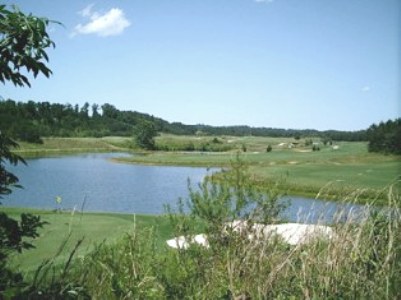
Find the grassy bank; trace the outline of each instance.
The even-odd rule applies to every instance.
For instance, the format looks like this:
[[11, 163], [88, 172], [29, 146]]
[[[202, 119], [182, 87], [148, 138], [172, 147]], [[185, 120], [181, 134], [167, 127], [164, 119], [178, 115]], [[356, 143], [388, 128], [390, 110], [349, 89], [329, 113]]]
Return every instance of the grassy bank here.
[[99, 152], [128, 151], [129, 147], [130, 139], [121, 137], [107, 137], [103, 138], [43, 138], [43, 144], [35, 144], [23, 142], [19, 142], [20, 147], [13, 151], [26, 158], [50, 156], [57, 155], [78, 153]]
[[[261, 191], [250, 184], [245, 165], [238, 161], [232, 167], [238, 172], [225, 174], [229, 179], [219, 183], [208, 180], [197, 191], [193, 191], [188, 200], [189, 214], [179, 210], [164, 218], [138, 216], [134, 224], [130, 215], [94, 214], [75, 215], [72, 223], [69, 213], [37, 212], [54, 223], [42, 231], [37, 243], [37, 252], [52, 247], [54, 252], [59, 245], [50, 238], [51, 233], [57, 236], [71, 228], [80, 235], [85, 232], [93, 238], [91, 243], [101, 241], [104, 236], [108, 236], [108, 242], [100, 245], [85, 245], [83, 252], [75, 253], [72, 263], [66, 263], [67, 255], [59, 268], [44, 267], [28, 278], [25, 288], [10, 291], [21, 298], [142, 299], [399, 299], [401, 295], [399, 287], [401, 283], [401, 214], [397, 207], [392, 206], [392, 215], [371, 212], [357, 222], [348, 219], [334, 224], [331, 229], [333, 233], [330, 237], [314, 237], [304, 243], [289, 244], [275, 235], [256, 234], [248, 224], [271, 224], [278, 221], [277, 217], [282, 208], [275, 197], [266, 197], [265, 191]], [[163, 242], [167, 237], [184, 235], [188, 239], [199, 232], [207, 233], [208, 247], [192, 244], [186, 249], [168, 249]], [[242, 230], [234, 230], [226, 226], [240, 217], [245, 225]], [[399, 201], [399, 195], [388, 192], [388, 200], [391, 205]], [[18, 214], [18, 210], [9, 209], [9, 214]], [[26, 260], [26, 264], [34, 262], [31, 258]], [[236, 184], [229, 184], [231, 178]], [[58, 237], [59, 244], [64, 240]]]
[[[250, 172], [254, 181], [261, 185], [280, 179], [285, 179], [282, 188], [293, 194], [315, 196], [325, 186], [324, 193], [331, 198], [337, 198], [352, 191], [359, 190], [361, 194], [360, 202], [374, 199], [387, 186], [396, 182], [401, 174], [401, 158], [397, 156], [372, 153], [367, 152], [367, 143], [361, 142], [341, 142], [330, 145], [324, 145], [320, 142], [318, 151], [312, 151], [312, 145], [304, 146], [305, 140], [296, 141], [292, 139], [253, 137], [219, 137], [220, 142], [235, 145], [233, 149], [242, 149], [244, 144], [247, 151], [242, 153], [242, 158], [250, 167]], [[216, 167], [228, 167], [235, 156], [235, 150], [228, 152], [153, 152], [145, 155], [122, 158], [119, 161], [149, 165], [170, 165]], [[171, 140], [172, 136], [160, 136], [159, 140]], [[267, 145], [271, 145], [272, 151], [266, 152]], [[299, 143], [293, 146], [292, 142]], [[178, 140], [184, 140], [181, 136]], [[192, 140], [198, 137], [191, 137]], [[399, 188], [399, 184], [395, 186]]]
[[[366, 142], [341, 142], [324, 145], [319, 139], [305, 138], [298, 140], [291, 138], [277, 138], [248, 136], [244, 137], [220, 136], [216, 137], [204, 136], [178, 136], [163, 134], [156, 138], [156, 147], [170, 150], [185, 149], [196, 149], [204, 147], [210, 149], [217, 148], [220, 152], [200, 151], [156, 151], [119, 159], [120, 162], [151, 165], [197, 166], [206, 167], [230, 167], [230, 161], [234, 159], [237, 151], [241, 151], [243, 160], [248, 164], [253, 181], [263, 186], [278, 179], [284, 179], [282, 188], [289, 193], [299, 195], [315, 196], [325, 187], [325, 196], [334, 199], [355, 190], [360, 190], [359, 202], [375, 199], [382, 189], [398, 180], [401, 173], [401, 156], [368, 153]], [[131, 151], [132, 139], [121, 137], [107, 137], [103, 138], [45, 138], [43, 144], [34, 144], [20, 143], [21, 148], [15, 151], [25, 157], [46, 156], [72, 153], [91, 152]], [[319, 151], [312, 151], [313, 142]], [[220, 149], [232, 149], [221, 153]], [[270, 146], [271, 152], [265, 151]]]
[[[16, 268], [24, 272], [29, 272], [34, 270], [46, 259], [55, 258], [55, 263], [65, 263], [79, 239], [84, 239], [76, 254], [78, 257], [83, 255], [94, 249], [95, 245], [102, 243], [111, 244], [122, 238], [125, 234], [131, 234], [135, 230], [142, 230], [145, 228], [154, 228], [158, 243], [162, 245], [166, 239], [171, 238], [171, 233], [165, 217], [161, 216], [136, 215], [128, 214], [99, 213], [63, 212], [36, 210], [24, 208], [10, 208], [0, 207], [1, 211], [5, 212], [11, 217], [18, 218], [21, 213], [30, 213], [40, 216], [42, 220], [49, 223], [39, 230], [40, 237], [32, 241], [36, 248], [16, 255], [12, 259], [12, 265]], [[55, 257], [60, 245], [64, 245], [61, 253]]]

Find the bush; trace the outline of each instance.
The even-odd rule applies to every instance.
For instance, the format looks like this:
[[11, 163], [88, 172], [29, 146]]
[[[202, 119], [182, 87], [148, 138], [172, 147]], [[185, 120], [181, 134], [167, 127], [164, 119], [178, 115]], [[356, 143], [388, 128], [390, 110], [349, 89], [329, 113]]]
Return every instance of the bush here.
[[[246, 166], [238, 159], [232, 163], [231, 171], [224, 173], [223, 177], [209, 177], [196, 188], [190, 187], [190, 195], [186, 202], [180, 200], [176, 211], [166, 208], [173, 231], [172, 235], [190, 237], [201, 232], [207, 234], [209, 248], [191, 244], [187, 249], [170, 249], [157, 243], [157, 237], [153, 229], [142, 229], [135, 226], [133, 232], [124, 236], [120, 241], [112, 245], [100, 244], [87, 256], [75, 260], [72, 265], [49, 272], [48, 281], [42, 280], [42, 285], [34, 285], [30, 292], [40, 290], [42, 294], [60, 298], [73, 295], [77, 297], [117, 299], [333, 299], [399, 299], [401, 295], [401, 216], [398, 206], [401, 199], [390, 186], [388, 191], [389, 201], [389, 210], [381, 211], [366, 205], [366, 211], [355, 220], [342, 218], [341, 212], [337, 215], [339, 221], [332, 224], [336, 234], [329, 240], [316, 239], [308, 243], [293, 246], [286, 244], [279, 238], [264, 239], [256, 237], [249, 242], [250, 226], [256, 222], [266, 224], [280, 222], [280, 213], [285, 206], [281, 203], [273, 185], [265, 189], [257, 188], [250, 183]], [[243, 231], [234, 230], [225, 225], [235, 220], [247, 221]]]

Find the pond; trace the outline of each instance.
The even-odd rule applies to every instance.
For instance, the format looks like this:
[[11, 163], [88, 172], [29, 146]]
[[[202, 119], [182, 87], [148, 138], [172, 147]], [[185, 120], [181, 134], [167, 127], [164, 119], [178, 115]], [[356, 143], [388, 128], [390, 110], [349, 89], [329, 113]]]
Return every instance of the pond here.
[[[13, 193], [4, 197], [2, 203], [6, 206], [28, 207], [42, 209], [73, 209], [89, 211], [146, 214], [163, 214], [165, 204], [169, 204], [174, 207], [179, 198], [187, 199], [188, 195], [188, 181], [194, 187], [206, 176], [218, 169], [210, 170], [205, 168], [153, 166], [146, 166], [116, 163], [110, 159], [127, 154], [119, 153], [112, 153], [102, 154], [96, 153], [27, 160], [28, 166], [21, 165], [8, 167], [11, 172], [18, 176], [23, 189], [14, 189]], [[284, 213], [284, 217], [290, 221], [298, 221], [312, 223], [321, 222], [330, 222], [340, 205], [335, 202], [317, 200], [299, 197], [286, 197], [283, 201], [290, 199], [291, 205]], [[347, 211], [360, 211], [360, 206], [344, 206]]]

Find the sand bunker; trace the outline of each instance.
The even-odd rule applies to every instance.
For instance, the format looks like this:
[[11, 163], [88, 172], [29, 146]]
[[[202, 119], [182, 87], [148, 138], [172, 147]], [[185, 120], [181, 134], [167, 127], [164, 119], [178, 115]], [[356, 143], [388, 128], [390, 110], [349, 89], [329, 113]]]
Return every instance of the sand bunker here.
[[[251, 241], [260, 240], [264, 240], [279, 237], [286, 243], [290, 245], [298, 245], [305, 244], [317, 239], [325, 239], [329, 240], [334, 238], [335, 234], [332, 228], [328, 226], [321, 225], [294, 223], [287, 223], [270, 225], [266, 225], [258, 223], [252, 224], [251, 226], [245, 221], [237, 220], [230, 223], [227, 223], [224, 230], [227, 233], [231, 231], [243, 234]], [[181, 236], [167, 241], [167, 246], [177, 249], [187, 249], [192, 244], [196, 244], [208, 248], [209, 246], [206, 234], [199, 234], [188, 238]]]
[[204, 234], [199, 234], [189, 238], [183, 237], [185, 236], [180, 236], [173, 239], [167, 240], [167, 245], [172, 248], [179, 249], [186, 249], [192, 244], [197, 244], [204, 247], [208, 248], [209, 244], [207, 240], [207, 236]]

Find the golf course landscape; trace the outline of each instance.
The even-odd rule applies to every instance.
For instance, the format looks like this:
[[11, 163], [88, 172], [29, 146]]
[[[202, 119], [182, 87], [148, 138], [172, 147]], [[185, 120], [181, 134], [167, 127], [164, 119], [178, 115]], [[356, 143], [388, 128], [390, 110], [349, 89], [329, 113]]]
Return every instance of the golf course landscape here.
[[[363, 190], [375, 198], [374, 192], [378, 192], [399, 180], [401, 160], [399, 156], [368, 153], [366, 142], [339, 142], [325, 146], [319, 139], [315, 139], [315, 143], [319, 146], [320, 151], [313, 151], [311, 146], [305, 146], [305, 140], [309, 139], [297, 140], [286, 138], [240, 137], [221, 137], [217, 139], [224, 145], [232, 146], [234, 150], [227, 153], [219, 153], [159, 152], [119, 159], [119, 161], [147, 164], [174, 165], [221, 167], [229, 166], [230, 162], [235, 156], [235, 151], [242, 151], [242, 158], [249, 166], [252, 179], [262, 184], [267, 181], [278, 181], [278, 179], [285, 179], [285, 185], [290, 193], [298, 193], [316, 196], [320, 189], [331, 183], [332, 192], [339, 189], [352, 190]], [[194, 137], [179, 137], [175, 139], [170, 136], [162, 136], [155, 140], [164, 144], [166, 140], [175, 143], [201, 142], [201, 139]], [[265, 151], [269, 145], [273, 148], [269, 153]], [[245, 146], [246, 152], [240, 150]]]
[[131, 234], [136, 230], [146, 228], [154, 228], [158, 238], [159, 247], [163, 245], [167, 239], [171, 237], [171, 229], [168, 224], [168, 220], [162, 216], [150, 216], [127, 214], [105, 213], [90, 213], [82, 211], [61, 211], [39, 210], [24, 208], [3, 208], [1, 209], [12, 217], [16, 218], [22, 213], [31, 213], [40, 216], [42, 220], [48, 223], [40, 231], [40, 236], [33, 243], [36, 247], [30, 251], [26, 251], [11, 258], [14, 268], [18, 269], [31, 275], [43, 262], [49, 259], [55, 264], [62, 264], [65, 262], [79, 240], [84, 239], [76, 254], [78, 258], [94, 249], [95, 245], [103, 243], [111, 244], [121, 239], [124, 235]]
[[99, 299], [173, 299], [230, 300], [401, 299], [401, 122], [399, 102], [399, 19], [400, 3], [394, 0], [338, 1], [225, 0], [217, 1], [100, 1], [86, 4], [76, 0], [53, 3], [45, 1], [6, 0], [0, 7], [0, 300]]
[[[295, 195], [317, 196], [319, 192], [323, 193], [327, 198], [340, 200], [351, 192], [357, 192], [359, 196], [358, 201], [362, 204], [376, 199], [376, 204], [386, 205], [386, 188], [392, 185], [397, 189], [401, 188], [399, 182], [401, 158], [396, 155], [368, 152], [368, 146], [366, 142], [336, 142], [324, 145], [320, 138], [303, 138], [299, 140], [292, 138], [276, 138], [248, 136], [242, 137], [229, 136], [205, 137], [162, 134], [156, 138], [156, 145], [162, 148], [167, 146], [172, 149], [184, 149], [191, 145], [196, 149], [198, 145], [215, 144], [221, 148], [230, 150], [216, 152], [188, 151], [142, 151], [129, 157], [117, 158], [119, 162], [149, 165], [161, 165], [203, 167], [211, 168], [216, 167], [228, 168], [239, 151], [242, 160], [249, 166], [249, 175], [254, 183], [262, 186], [274, 182], [280, 182], [283, 191]], [[37, 144], [21, 143], [16, 152], [25, 157], [36, 157], [61, 154], [88, 152], [109, 152], [113, 151], [128, 152], [133, 152], [131, 138], [118, 137], [106, 137], [102, 138], [45, 138], [43, 144]], [[318, 147], [319, 151], [313, 151], [313, 145], [304, 145], [311, 141]], [[266, 151], [268, 146], [272, 147], [270, 151]]]
[[[188, 198], [192, 212], [171, 211], [158, 215], [151, 215], [87, 212], [83, 209], [63, 210], [36, 210], [25, 208], [2, 207], [2, 211], [14, 219], [24, 212], [39, 216], [46, 224], [38, 230], [38, 238], [25, 240], [34, 245], [34, 249], [10, 256], [9, 267], [23, 274], [29, 285], [25, 295], [35, 295], [42, 290], [49, 295], [76, 297], [139, 298], [181, 298], [202, 291], [200, 298], [218, 298], [227, 294], [227, 285], [238, 291], [246, 291], [257, 297], [280, 295], [302, 295], [305, 289], [318, 296], [340, 293], [347, 299], [356, 293], [362, 297], [371, 293], [374, 285], [382, 286], [386, 281], [390, 281], [391, 294], [397, 294], [400, 242], [397, 233], [399, 229], [399, 156], [368, 152], [366, 142], [337, 142], [327, 146], [317, 139], [311, 143], [321, 149], [313, 151], [312, 145], [304, 145], [311, 139], [219, 136], [215, 137], [179, 136], [162, 134], [155, 138], [157, 144], [181, 149], [189, 143], [198, 144], [216, 143], [228, 150], [215, 152], [185, 151], [143, 151], [132, 146], [132, 139], [121, 137], [87, 138], [43, 138], [43, 144], [22, 143], [14, 152], [28, 159], [113, 151], [132, 153], [119, 158], [113, 158], [113, 163], [146, 165], [150, 167], [161, 165], [198, 166], [221, 169], [207, 187], [192, 192]], [[275, 212], [279, 210], [272, 188], [288, 193], [315, 195], [320, 192], [322, 196], [342, 202], [361, 203], [389, 206], [395, 214], [392, 220], [383, 222], [382, 215], [353, 223], [352, 220], [332, 225], [336, 237], [328, 241], [317, 241], [303, 245], [289, 246], [279, 240], [258, 244], [247, 244], [239, 234], [210, 238], [211, 249], [193, 245], [187, 250], [170, 250], [165, 241], [178, 236], [190, 237], [201, 232], [209, 233], [211, 237], [222, 230], [220, 221], [237, 214], [235, 207], [231, 208], [219, 200], [228, 197], [238, 203], [248, 187], [252, 188], [250, 203], [256, 203], [255, 214], [260, 204], [258, 195], [269, 195], [265, 200], [269, 208], [262, 214], [268, 223], [274, 222]], [[390, 292], [375, 286], [374, 295], [386, 295]], [[224, 277], [229, 266], [247, 276], [227, 272], [229, 277]], [[252, 273], [269, 279], [254, 282]], [[370, 273], [370, 268], [384, 270], [379, 275]], [[328, 258], [335, 262], [332, 267], [327, 265]], [[379, 257], [370, 257], [372, 248]], [[316, 278], [316, 282], [308, 282], [310, 277]], [[290, 284], [294, 279], [299, 283], [295, 286]], [[357, 268], [350, 272], [350, 263]], [[203, 283], [211, 287], [205, 291]], [[392, 267], [388, 266], [388, 261], [392, 261]], [[264, 286], [265, 291], [257, 290]]]

